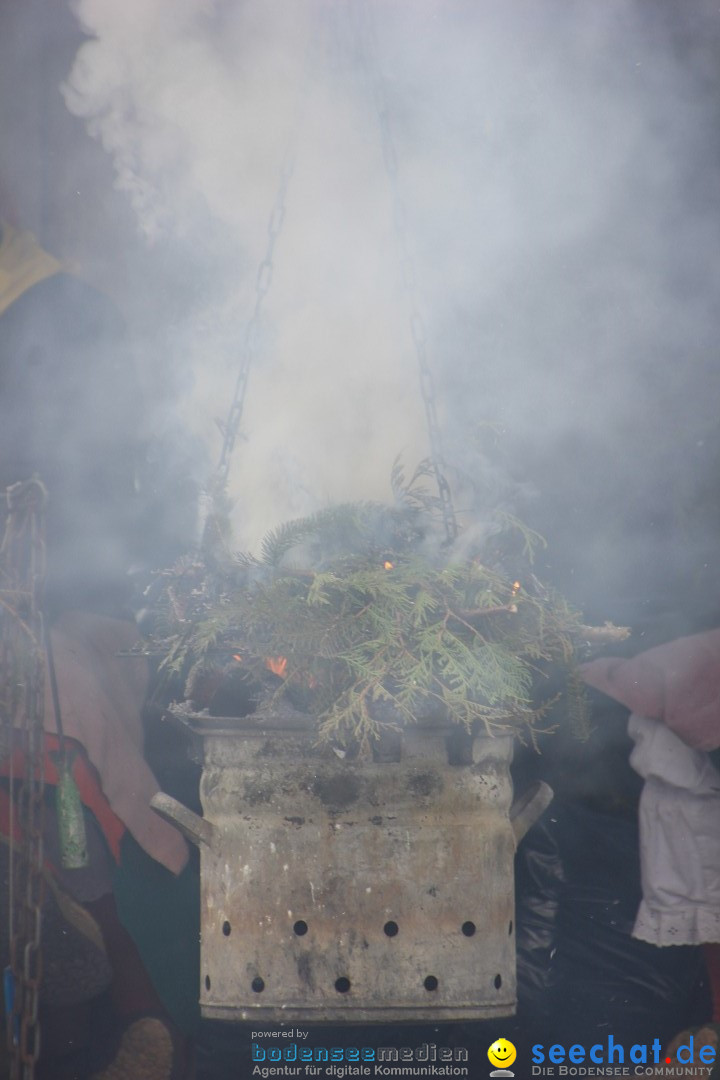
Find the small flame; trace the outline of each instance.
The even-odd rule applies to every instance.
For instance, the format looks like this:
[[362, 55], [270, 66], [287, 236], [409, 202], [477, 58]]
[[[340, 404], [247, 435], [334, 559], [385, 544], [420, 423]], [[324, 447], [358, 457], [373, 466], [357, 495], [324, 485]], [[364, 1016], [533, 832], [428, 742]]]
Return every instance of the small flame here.
[[269, 657], [265, 659], [265, 664], [266, 668], [276, 675], [282, 678], [285, 678], [287, 673], [287, 658], [281, 656], [279, 657]]
[[243, 659], [241, 655], [237, 654], [233, 654], [233, 658], [236, 662], [241, 663], [242, 663]]
[[385, 561], [384, 564], [384, 569], [387, 570], [391, 570], [394, 568], [394, 564], [390, 561]]
[[514, 581], [512, 587], [512, 595], [514, 598], [521, 589], [521, 585], [519, 581]]

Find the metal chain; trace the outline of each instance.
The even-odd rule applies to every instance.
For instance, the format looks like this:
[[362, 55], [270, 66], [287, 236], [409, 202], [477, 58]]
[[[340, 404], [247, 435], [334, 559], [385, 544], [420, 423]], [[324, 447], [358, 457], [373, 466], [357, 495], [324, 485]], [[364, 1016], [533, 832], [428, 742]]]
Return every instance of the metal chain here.
[[[390, 124], [383, 77], [375, 58], [374, 35], [367, 0], [354, 0], [357, 16], [356, 39], [359, 43], [360, 60], [371, 88], [380, 128], [382, 151], [393, 200], [393, 215], [403, 282], [410, 305], [410, 329], [418, 363], [420, 387], [425, 409], [433, 472], [436, 480], [447, 542], [452, 543], [459, 534], [449, 483], [446, 477], [441, 434], [437, 413], [435, 384], [430, 362], [426, 329], [418, 303], [413, 260], [409, 251], [405, 209], [398, 182], [397, 154]], [[246, 328], [241, 351], [241, 363], [227, 420], [223, 430], [223, 444], [215, 476], [218, 487], [222, 489], [227, 482], [232, 456], [240, 429], [250, 371], [256, 355], [263, 303], [273, 278], [275, 245], [285, 220], [287, 190], [293, 172], [294, 154], [292, 149], [287, 152], [282, 169], [279, 187], [268, 225], [268, 240], [265, 256], [257, 269], [254, 310]], [[312, 69], [308, 62], [306, 72]]]
[[44, 783], [43, 750], [45, 679], [44, 627], [41, 602], [45, 575], [45, 537], [44, 526], [45, 488], [36, 477], [7, 489], [8, 516], [0, 556], [3, 579], [0, 597], [2, 608], [1, 648], [3, 692], [3, 722], [7, 727], [11, 753], [13, 731], [20, 732], [24, 754], [24, 777], [18, 798], [18, 816], [23, 838], [16, 861], [12, 834], [10, 838], [10, 861], [14, 885], [10, 899], [10, 960], [12, 983], [12, 1008], [8, 1021], [8, 1038], [11, 1057], [11, 1080], [33, 1080], [40, 1049], [39, 999], [42, 974], [41, 934], [44, 887], [43, 865]]
[[[246, 326], [241, 348], [240, 363], [233, 396], [227, 419], [222, 429], [223, 442], [220, 456], [214, 477], [214, 486], [221, 491], [227, 482], [232, 456], [240, 430], [250, 372], [258, 351], [263, 303], [273, 280], [275, 247], [285, 221], [287, 192], [294, 170], [296, 137], [301, 123], [311, 77], [317, 65], [318, 50], [321, 44], [319, 32], [309, 37], [302, 79], [296, 98], [295, 114], [291, 123], [288, 144], [283, 157], [278, 188], [267, 226], [267, 245], [264, 257], [258, 266], [255, 285], [255, 300], [251, 317]], [[328, 19], [321, 6], [320, 18]]]
[[220, 488], [224, 486], [228, 478], [232, 455], [239, 433], [244, 407], [250, 370], [256, 357], [263, 304], [272, 282], [274, 267], [273, 261], [276, 243], [285, 219], [287, 190], [294, 169], [294, 151], [292, 147], [286, 154], [282, 167], [279, 186], [268, 224], [266, 253], [257, 270], [253, 314], [246, 326], [241, 349], [241, 359], [233, 397], [227, 420], [223, 429], [223, 444], [216, 472], [216, 480]]
[[446, 477], [441, 431], [438, 419], [435, 383], [430, 361], [426, 327], [418, 302], [415, 267], [408, 240], [407, 215], [399, 184], [397, 152], [391, 125], [384, 78], [377, 59], [379, 55], [368, 0], [351, 0], [351, 13], [355, 14], [359, 61], [368, 82], [379, 124], [382, 154], [393, 200], [393, 218], [403, 287], [408, 299], [410, 314], [410, 330], [418, 364], [420, 387], [425, 409], [432, 467], [438, 490], [446, 539], [449, 545], [457, 538], [458, 528], [450, 486]]

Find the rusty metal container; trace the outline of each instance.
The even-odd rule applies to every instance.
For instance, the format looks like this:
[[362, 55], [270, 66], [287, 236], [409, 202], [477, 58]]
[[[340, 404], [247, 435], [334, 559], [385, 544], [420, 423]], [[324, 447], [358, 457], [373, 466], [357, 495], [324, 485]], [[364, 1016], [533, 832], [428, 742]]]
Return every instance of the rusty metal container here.
[[513, 859], [518, 836], [547, 804], [552, 794], [544, 785], [511, 822], [510, 737], [459, 739], [440, 727], [418, 727], [406, 731], [372, 763], [346, 761], [330, 749], [316, 747], [313, 732], [294, 721], [259, 715], [232, 720], [185, 713], [182, 720], [202, 737], [204, 765], [201, 784], [202, 820], [163, 793], [153, 801], [157, 810], [180, 826], [201, 848], [201, 1011], [206, 1018], [257, 1022], [382, 1022], [485, 1019], [514, 1013], [516, 999]]

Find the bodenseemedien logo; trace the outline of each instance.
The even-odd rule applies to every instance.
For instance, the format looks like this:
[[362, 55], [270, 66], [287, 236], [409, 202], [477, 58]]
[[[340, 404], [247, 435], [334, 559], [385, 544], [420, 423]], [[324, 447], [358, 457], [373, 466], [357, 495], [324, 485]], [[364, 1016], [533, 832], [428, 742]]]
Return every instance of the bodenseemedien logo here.
[[[251, 1036], [252, 1076], [265, 1080], [279, 1076], [321, 1080], [350, 1080], [355, 1077], [403, 1077], [409, 1080], [418, 1080], [422, 1077], [454, 1077], [467, 1079], [470, 1075], [468, 1049], [460, 1046], [446, 1047], [426, 1042], [418, 1046], [372, 1047], [304, 1045], [309, 1033], [306, 1029], [290, 1029], [280, 1031], [253, 1031]], [[259, 1039], [284, 1039], [282, 1044], [260, 1045]]]
[[516, 1058], [517, 1054], [515, 1046], [508, 1040], [503, 1038], [499, 1038], [488, 1048], [488, 1059], [495, 1069], [489, 1073], [490, 1077], [514, 1077], [515, 1074], [509, 1070], [508, 1066], [512, 1065]]

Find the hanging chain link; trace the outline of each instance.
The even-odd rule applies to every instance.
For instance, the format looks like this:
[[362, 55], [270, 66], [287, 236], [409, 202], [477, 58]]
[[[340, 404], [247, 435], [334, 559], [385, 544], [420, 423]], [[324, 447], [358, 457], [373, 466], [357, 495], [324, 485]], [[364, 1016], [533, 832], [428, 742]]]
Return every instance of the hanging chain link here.
[[286, 213], [286, 196], [294, 165], [294, 152], [292, 148], [287, 152], [282, 168], [279, 186], [268, 224], [266, 253], [257, 270], [254, 305], [252, 315], [246, 326], [241, 349], [241, 359], [233, 396], [227, 420], [223, 429], [223, 443], [215, 479], [221, 488], [228, 480], [231, 459], [240, 430], [250, 371], [257, 353], [263, 303], [271, 285], [274, 269], [273, 261], [276, 243], [282, 229]]
[[368, 0], [350, 0], [350, 14], [354, 17], [359, 60], [369, 87], [379, 124], [382, 154], [391, 192], [393, 207], [393, 221], [403, 286], [408, 300], [410, 315], [410, 329], [418, 365], [420, 386], [426, 417], [432, 467], [438, 490], [446, 539], [449, 545], [458, 537], [458, 527], [450, 487], [445, 474], [445, 465], [441, 432], [438, 416], [435, 383], [430, 361], [427, 331], [418, 301], [415, 266], [408, 239], [407, 214], [399, 183], [397, 151], [391, 124], [384, 77], [377, 58], [379, 54]]
[[[410, 329], [418, 364], [420, 388], [425, 410], [432, 467], [437, 485], [447, 543], [452, 543], [459, 533], [449, 484], [446, 477], [441, 432], [437, 412], [435, 384], [429, 356], [427, 333], [417, 297], [414, 262], [409, 248], [405, 206], [400, 191], [396, 149], [391, 127], [384, 80], [378, 64], [374, 30], [367, 0], [350, 0], [350, 11], [356, 16], [355, 39], [358, 43], [359, 58], [369, 85], [379, 124], [383, 157], [392, 195], [394, 224], [402, 277], [410, 308]], [[223, 444], [214, 480], [221, 490], [227, 482], [232, 456], [240, 430], [250, 371], [257, 352], [263, 302], [272, 282], [275, 246], [285, 219], [287, 190], [294, 168], [294, 153], [292, 148], [287, 152], [282, 169], [279, 187], [269, 221], [266, 253], [257, 270], [253, 313], [246, 327], [241, 350], [241, 361], [228, 417], [223, 429]], [[308, 61], [305, 79], [306, 84], [312, 67]], [[331, 8], [324, 17], [329, 21]], [[305, 87], [299, 100], [305, 97]]]
[[245, 329], [241, 347], [240, 364], [228, 417], [222, 429], [223, 441], [219, 460], [214, 477], [214, 485], [221, 491], [227, 482], [232, 456], [240, 431], [250, 372], [258, 352], [264, 301], [273, 280], [275, 247], [285, 221], [287, 192], [294, 170], [296, 138], [301, 124], [311, 76], [315, 70], [320, 42], [320, 33], [310, 31], [301, 83], [297, 93], [295, 109], [281, 168], [277, 193], [268, 222], [266, 252], [257, 269], [253, 311]]
[[45, 681], [45, 635], [42, 610], [42, 596], [45, 574], [45, 539], [44, 518], [46, 490], [37, 477], [14, 485], [7, 492], [8, 515], [0, 555], [2, 617], [0, 621], [0, 676], [2, 680], [2, 722], [7, 743], [11, 753], [14, 733], [18, 731], [24, 756], [24, 775], [17, 802], [22, 839], [16, 856], [11, 822], [10, 838], [11, 894], [9, 898], [10, 924], [9, 928], [12, 1008], [7, 1020], [12, 1080], [33, 1080], [40, 1049], [39, 999], [42, 974], [41, 934], [44, 887], [43, 865], [44, 785], [43, 748]]

